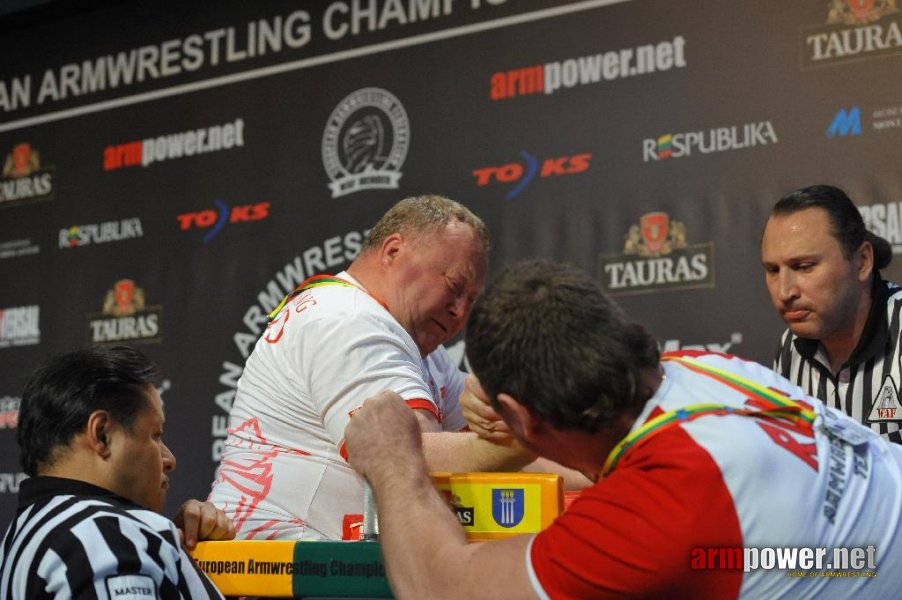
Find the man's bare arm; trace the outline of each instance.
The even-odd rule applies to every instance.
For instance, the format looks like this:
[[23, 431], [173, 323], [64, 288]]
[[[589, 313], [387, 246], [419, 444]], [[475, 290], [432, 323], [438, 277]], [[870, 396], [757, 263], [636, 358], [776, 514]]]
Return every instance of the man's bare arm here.
[[469, 544], [457, 520], [435, 489], [428, 475], [427, 464], [422, 451], [423, 436], [415, 418], [397, 394], [385, 392], [365, 404], [352, 418], [345, 435], [351, 465], [369, 481], [373, 488], [379, 516], [381, 545], [393, 591], [398, 598], [535, 598], [527, 573], [525, 555], [530, 536], [518, 536], [503, 541]]

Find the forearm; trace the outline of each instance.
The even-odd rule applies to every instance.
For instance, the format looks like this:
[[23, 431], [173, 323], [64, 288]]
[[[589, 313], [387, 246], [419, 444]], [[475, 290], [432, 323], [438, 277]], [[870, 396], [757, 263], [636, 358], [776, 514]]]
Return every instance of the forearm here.
[[515, 442], [504, 444], [487, 441], [470, 432], [452, 433], [423, 433], [423, 449], [429, 470], [435, 472], [519, 471], [537, 458]]
[[563, 486], [565, 491], [576, 491], [584, 489], [594, 484], [594, 481], [581, 472], [569, 468], [547, 459], [540, 457], [522, 469], [523, 472], [540, 473], [550, 473], [560, 475], [563, 481]]
[[380, 542], [392, 589], [397, 598], [435, 598], [454, 595], [456, 591], [455, 583], [461, 575], [456, 566], [465, 564], [468, 551], [466, 537], [455, 516], [435, 489], [422, 456], [416, 456], [382, 475], [370, 475], [379, 516]]

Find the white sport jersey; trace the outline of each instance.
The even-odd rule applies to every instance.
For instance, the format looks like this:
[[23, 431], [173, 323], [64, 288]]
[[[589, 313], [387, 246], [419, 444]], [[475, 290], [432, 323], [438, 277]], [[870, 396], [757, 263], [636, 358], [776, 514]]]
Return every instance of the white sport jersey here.
[[[735, 357], [701, 352], [681, 352], [662, 355], [666, 377], [634, 424], [632, 445], [597, 484], [583, 491], [562, 516], [533, 539], [526, 558], [530, 577], [539, 597], [564, 598], [652, 597], [681, 598], [899, 598], [902, 580], [902, 449], [812, 397], [765, 367]], [[826, 551], [820, 568], [793, 563], [760, 568], [778, 552], [784, 557], [801, 548]], [[871, 546], [876, 568], [865, 563], [862, 570], [832, 563], [834, 547], [863, 550]], [[762, 417], [759, 412], [787, 399], [811, 408], [804, 421]], [[761, 552], [762, 563], [743, 565], [745, 548]]]
[[334, 277], [315, 277], [301, 285], [307, 289], [292, 298], [280, 311], [257, 342], [238, 384], [221, 463], [209, 499], [230, 516], [241, 539], [341, 538], [343, 516], [363, 513], [363, 481], [348, 465], [344, 457], [343, 432], [352, 412], [369, 398], [389, 389], [399, 394], [413, 408], [429, 410], [447, 431], [459, 431], [467, 426], [458, 406], [465, 379], [441, 346], [424, 360], [412, 338], [377, 299], [366, 292], [345, 271]]

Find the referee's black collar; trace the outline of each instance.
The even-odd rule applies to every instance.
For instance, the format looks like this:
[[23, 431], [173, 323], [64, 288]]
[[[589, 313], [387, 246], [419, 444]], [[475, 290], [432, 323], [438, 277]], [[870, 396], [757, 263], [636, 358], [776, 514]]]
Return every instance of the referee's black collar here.
[[49, 476], [35, 476], [23, 480], [20, 485], [18, 503], [19, 511], [32, 504], [60, 495], [70, 495], [99, 498], [111, 501], [117, 504], [123, 505], [127, 508], [140, 507], [130, 500], [98, 486], [79, 480]]
[[[872, 282], [871, 304], [864, 329], [857, 345], [843, 366], [858, 364], [883, 352], [888, 331], [888, 325], [886, 309], [886, 303], [893, 292], [882, 278], [879, 272], [875, 271], [875, 275]], [[820, 344], [819, 340], [797, 337], [793, 342], [800, 355], [809, 360], [813, 360]]]

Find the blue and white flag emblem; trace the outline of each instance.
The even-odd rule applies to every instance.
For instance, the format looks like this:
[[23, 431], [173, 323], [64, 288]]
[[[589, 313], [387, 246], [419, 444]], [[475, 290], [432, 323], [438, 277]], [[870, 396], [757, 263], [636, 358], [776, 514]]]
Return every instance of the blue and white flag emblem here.
[[493, 517], [496, 523], [503, 527], [508, 528], [514, 527], [520, 523], [523, 519], [525, 506], [523, 489], [492, 489], [492, 511]]

